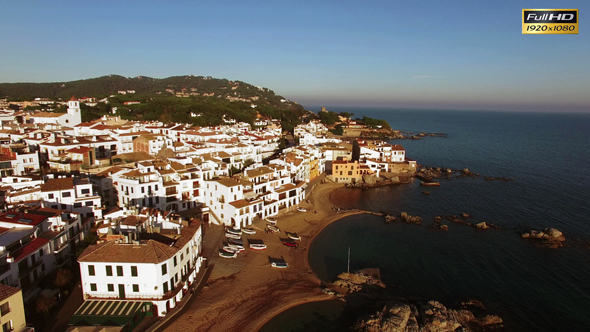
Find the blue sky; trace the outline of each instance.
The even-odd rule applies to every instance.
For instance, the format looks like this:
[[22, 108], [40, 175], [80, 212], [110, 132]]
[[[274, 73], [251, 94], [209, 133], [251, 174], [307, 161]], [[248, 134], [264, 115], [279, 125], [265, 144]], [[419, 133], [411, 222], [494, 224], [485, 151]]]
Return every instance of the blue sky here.
[[[590, 42], [585, 13], [590, 12], [589, 1], [419, 1], [199, 1], [0, 1], [3, 16], [0, 22], [0, 82], [50, 82], [75, 80], [113, 74], [162, 78], [175, 75], [199, 75], [243, 81], [272, 89], [277, 93], [305, 105], [363, 106], [407, 108], [590, 112]], [[580, 35], [521, 35], [521, 13], [523, 8], [575, 8], [580, 10]]]

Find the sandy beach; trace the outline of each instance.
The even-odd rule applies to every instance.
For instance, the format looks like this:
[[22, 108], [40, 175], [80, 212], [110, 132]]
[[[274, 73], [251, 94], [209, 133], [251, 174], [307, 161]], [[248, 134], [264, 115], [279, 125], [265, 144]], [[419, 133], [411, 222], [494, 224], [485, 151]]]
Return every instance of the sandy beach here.
[[[258, 232], [254, 235], [243, 235], [245, 246], [248, 239], [261, 239], [267, 245], [267, 249], [258, 251], [249, 249], [239, 255], [237, 259], [222, 258], [217, 255], [211, 255], [210, 262], [215, 264], [207, 285], [187, 307], [183, 314], [177, 317], [172, 324], [167, 327], [165, 331], [256, 331], [274, 316], [294, 306], [304, 303], [332, 299], [320, 291], [320, 281], [308, 266], [308, 248], [313, 239], [324, 227], [343, 217], [361, 212], [336, 213], [332, 209], [330, 194], [334, 189], [340, 188], [344, 185], [329, 182], [324, 184], [317, 184], [306, 201], [299, 205], [306, 208], [307, 212], [300, 212], [293, 208], [289, 211], [284, 211], [279, 214], [277, 225], [281, 230], [281, 234], [268, 234], [264, 232], [266, 221], [256, 221], [253, 226]], [[286, 238], [285, 231], [296, 232], [302, 237], [299, 248], [289, 248], [280, 243], [280, 238]], [[278, 269], [270, 266], [269, 258], [283, 258], [290, 266], [286, 269]], [[221, 234], [221, 226], [212, 225], [210, 229], [219, 228], [219, 230], [210, 233]], [[218, 239], [213, 239], [215, 245], [219, 248]]]

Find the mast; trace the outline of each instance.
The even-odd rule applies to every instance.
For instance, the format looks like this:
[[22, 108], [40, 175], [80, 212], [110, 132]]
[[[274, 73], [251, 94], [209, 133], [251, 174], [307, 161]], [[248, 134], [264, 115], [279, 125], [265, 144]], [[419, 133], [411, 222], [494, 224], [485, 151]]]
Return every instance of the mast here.
[[349, 275], [350, 271], [350, 247], [348, 247], [348, 267], [347, 272]]

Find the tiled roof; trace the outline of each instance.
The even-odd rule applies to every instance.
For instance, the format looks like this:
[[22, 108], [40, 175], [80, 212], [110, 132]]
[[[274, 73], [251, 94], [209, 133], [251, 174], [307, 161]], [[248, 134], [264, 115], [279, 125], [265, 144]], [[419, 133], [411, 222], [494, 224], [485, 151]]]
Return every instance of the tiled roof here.
[[63, 190], [74, 189], [74, 178], [72, 177], [68, 177], [66, 178], [48, 179], [45, 183], [41, 185], [41, 191], [44, 192]]
[[[113, 241], [105, 242], [89, 246], [78, 258], [78, 262], [101, 262], [124, 263], [146, 263], [157, 264], [166, 261], [172, 257], [192, 239], [200, 226], [199, 222], [194, 221], [190, 225], [182, 227], [181, 234], [177, 240], [170, 244], [160, 242], [154, 239], [143, 241], [140, 245], [128, 244], [120, 244]], [[169, 242], [170, 238], [166, 238]]]
[[0, 302], [4, 301], [5, 300], [11, 296], [21, 291], [20, 290], [19, 288], [18, 288], [2, 284], [0, 284]]
[[50, 241], [49, 239], [41, 238], [35, 238], [25, 246], [22, 248], [10, 254], [14, 257], [15, 262], [18, 262], [33, 253], [46, 244]]
[[240, 200], [235, 201], [228, 203], [238, 209], [251, 205], [246, 200], [242, 199]]

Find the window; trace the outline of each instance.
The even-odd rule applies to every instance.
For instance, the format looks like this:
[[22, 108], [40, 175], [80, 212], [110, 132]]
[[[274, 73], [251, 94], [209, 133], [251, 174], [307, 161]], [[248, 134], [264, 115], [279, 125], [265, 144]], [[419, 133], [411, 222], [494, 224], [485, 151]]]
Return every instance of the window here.
[[54, 198], [54, 194], [50, 193], [52, 194], [48, 194], [48, 198], [50, 199], [53, 199]]
[[11, 311], [10, 304], [8, 300], [7, 302], [6, 302], [0, 306], [1, 317], [2, 316], [3, 316]]
[[75, 203], [74, 204], [74, 208], [77, 208], [82, 207], [82, 203], [78, 202], [77, 202]]
[[39, 252], [39, 256], [42, 257], [44, 255], [44, 251], [42, 248]]
[[352, 174], [353, 172], [352, 171], [348, 171], [348, 175], [350, 176], [354, 174]]
[[63, 192], [62, 195], [62, 197], [66, 198], [67, 197], [71, 197], [71, 192]]
[[178, 283], [178, 273], [176, 273], [175, 276], [175, 283]]
[[162, 275], [165, 275], [167, 272], [167, 265], [165, 264], [164, 263], [161, 267], [162, 271]]
[[124, 267], [120, 266], [115, 267], [117, 268], [117, 276], [123, 276], [123, 268]]
[[106, 266], [106, 275], [108, 276], [112, 276], [113, 274], [112, 270], [112, 266]]
[[138, 275], [137, 270], [137, 266], [131, 266], [131, 274], [133, 277], [137, 277]]
[[88, 268], [88, 272], [89, 276], [95, 276], [95, 270], [94, 265], [89, 265]]
[[184, 254], [182, 253], [181, 253], [180, 258], [181, 262], [184, 258]]
[[107, 288], [109, 292], [114, 292], [114, 285], [112, 284], [107, 284]]
[[174, 256], [173, 259], [174, 266], [177, 266], [177, 256]]
[[132, 285], [133, 291], [134, 292], [139, 292], [139, 286], [138, 284], [134, 284]]
[[86, 203], [85, 201], [85, 206], [93, 206], [93, 201], [87, 201]]
[[90, 286], [90, 290], [94, 292], [98, 291], [97, 290], [97, 285], [95, 283], [91, 283]]
[[13, 320], [11, 320], [7, 322], [2, 325], [3, 332], [13, 331], [11, 330], [13, 330], [12, 321]]
[[187, 247], [186, 250], [186, 254], [189, 255], [189, 247]]
[[166, 282], [164, 283], [163, 284], [163, 292], [164, 294], [168, 292], [168, 283]]
[[141, 187], [141, 193], [144, 193], [145, 192], [145, 188], [143, 187]]
[[90, 193], [90, 189], [82, 189], [81, 192], [81, 194], [89, 194]]

